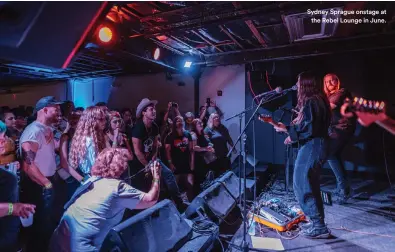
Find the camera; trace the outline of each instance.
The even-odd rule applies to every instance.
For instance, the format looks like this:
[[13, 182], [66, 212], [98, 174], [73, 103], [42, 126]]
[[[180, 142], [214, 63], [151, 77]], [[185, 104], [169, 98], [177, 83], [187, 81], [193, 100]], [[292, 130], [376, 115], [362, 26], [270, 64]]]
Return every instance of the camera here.
[[172, 102], [172, 107], [177, 108], [178, 106], [178, 104], [174, 102]]

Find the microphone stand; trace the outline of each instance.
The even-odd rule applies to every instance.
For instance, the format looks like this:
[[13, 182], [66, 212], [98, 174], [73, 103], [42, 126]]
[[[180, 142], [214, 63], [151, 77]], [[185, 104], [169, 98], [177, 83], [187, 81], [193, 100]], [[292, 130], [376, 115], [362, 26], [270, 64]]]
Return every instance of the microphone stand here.
[[[247, 216], [246, 193], [246, 163], [244, 160], [243, 165], [243, 182], [244, 186], [243, 201], [243, 238], [241, 246], [239, 245], [231, 244], [231, 245], [240, 249], [244, 252], [253, 251], [267, 251], [265, 250], [250, 248], [248, 242], [246, 241], [247, 227], [246, 225], [247, 221]], [[258, 105], [249, 119], [244, 128], [241, 132], [236, 141], [230, 150], [227, 155], [229, 159], [231, 155], [236, 146], [241, 139], [246, 130], [251, 122], [254, 118], [262, 104], [264, 104], [281, 97], [287, 93], [285, 92], [277, 96], [262, 97]], [[240, 113], [245, 113], [246, 110]], [[240, 190], [239, 195], [241, 195], [241, 191]], [[241, 189], [241, 186], [238, 187]], [[249, 110], [252, 108], [248, 109]], [[244, 152], [244, 147], [243, 150]]]
[[[239, 172], [238, 170], [239, 178], [239, 191], [241, 195], [241, 184], [242, 174], [241, 176], [242, 169], [241, 164], [243, 156], [242, 152], [244, 149], [241, 141], [239, 141], [240, 145], [240, 151], [238, 159], [238, 166]], [[227, 121], [228, 121], [236, 117], [239, 117], [239, 135], [242, 135], [242, 127], [241, 129], [242, 121], [243, 117], [246, 112], [252, 110], [253, 108], [253, 106], [252, 106], [247, 109], [226, 119], [224, 120]], [[239, 201], [240, 206], [242, 202], [242, 198], [240, 196]], [[245, 159], [243, 159], [244, 161], [245, 163]]]

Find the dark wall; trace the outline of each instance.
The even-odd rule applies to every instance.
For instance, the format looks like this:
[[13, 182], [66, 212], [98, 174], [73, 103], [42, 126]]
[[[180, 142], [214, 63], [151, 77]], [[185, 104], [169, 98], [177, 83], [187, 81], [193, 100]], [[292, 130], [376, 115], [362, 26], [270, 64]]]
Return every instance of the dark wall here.
[[[337, 74], [343, 87], [351, 91], [354, 96], [361, 96], [366, 98], [387, 101], [389, 115], [394, 115], [394, 104], [395, 84], [394, 77], [395, 50], [382, 50], [380, 51], [361, 52], [355, 53], [331, 55], [283, 61], [255, 63], [246, 65], [246, 108], [252, 105], [252, 95], [248, 75], [249, 70], [253, 89], [256, 94], [268, 90], [267, 79], [273, 88], [280, 86], [284, 88], [288, 88], [295, 84], [297, 75], [302, 71], [313, 70], [321, 77], [330, 72]], [[348, 170], [363, 171], [385, 172], [384, 159], [384, 149], [387, 159], [387, 164], [390, 171], [395, 163], [395, 137], [374, 125], [368, 128], [363, 128], [358, 124], [354, 137], [343, 153], [343, 159]], [[270, 125], [257, 121], [255, 121], [255, 138], [257, 159], [266, 163], [285, 164], [285, 147], [283, 143], [285, 137], [276, 133]], [[258, 113], [270, 114], [276, 119], [288, 124], [290, 120], [290, 112], [275, 109], [281, 106], [291, 108], [296, 101], [296, 92], [266, 108], [260, 108]], [[247, 131], [248, 140], [247, 145], [248, 150], [252, 153], [253, 147], [253, 126], [251, 125]], [[252, 113], [247, 113], [248, 120]]]

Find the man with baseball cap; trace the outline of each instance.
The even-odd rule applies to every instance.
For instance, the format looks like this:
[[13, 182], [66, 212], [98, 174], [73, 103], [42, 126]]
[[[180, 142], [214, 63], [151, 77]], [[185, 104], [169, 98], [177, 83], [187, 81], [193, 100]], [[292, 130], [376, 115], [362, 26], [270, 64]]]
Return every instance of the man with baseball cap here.
[[[132, 131], [132, 137], [134, 157], [132, 164], [132, 174], [139, 172], [131, 181], [133, 187], [145, 191], [149, 190], [151, 184], [143, 172], [140, 171], [146, 167], [151, 160], [157, 159], [159, 142], [159, 129], [155, 122], [156, 116], [156, 107], [157, 101], [144, 98], [137, 107], [136, 112], [136, 116], [138, 119]], [[187, 207], [186, 200], [182, 198], [174, 175], [170, 169], [159, 160], [162, 167], [161, 172], [161, 177], [168, 190], [169, 194], [175, 202], [179, 210], [182, 211]]]
[[32, 251], [47, 251], [48, 243], [52, 233], [56, 226], [56, 220], [54, 220], [54, 210], [53, 206], [54, 198], [54, 177], [56, 170], [54, 138], [51, 127], [57, 121], [60, 116], [60, 104], [63, 103], [58, 101], [52, 96], [48, 96], [40, 99], [35, 106], [34, 112], [37, 119], [27, 126], [20, 139], [20, 146], [23, 162], [22, 167], [27, 176], [24, 187], [27, 193], [26, 200], [35, 205], [36, 205], [36, 212], [34, 215], [32, 230], [27, 248]]

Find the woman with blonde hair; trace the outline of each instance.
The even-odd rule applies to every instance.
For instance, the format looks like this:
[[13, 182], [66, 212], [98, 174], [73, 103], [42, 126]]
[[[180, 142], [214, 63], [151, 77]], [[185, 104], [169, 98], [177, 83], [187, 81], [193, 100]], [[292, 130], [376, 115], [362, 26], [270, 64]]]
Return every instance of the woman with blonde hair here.
[[106, 126], [106, 111], [104, 107], [92, 106], [86, 109], [82, 114], [76, 128], [71, 144], [69, 158], [69, 168], [77, 171], [81, 176], [85, 178], [89, 177], [91, 169], [98, 155], [106, 146], [104, 130]]
[[289, 135], [285, 140], [284, 144], [289, 144], [298, 142], [300, 147], [297, 156], [294, 167], [294, 172], [293, 185], [296, 198], [303, 212], [310, 220], [309, 224], [302, 226], [302, 230], [301, 234], [308, 238], [328, 238], [330, 233], [325, 224], [323, 202], [320, 193], [320, 175], [322, 166], [326, 159], [328, 130], [330, 124], [331, 114], [329, 102], [324, 92], [321, 82], [311, 73], [307, 72], [303, 72], [298, 77], [298, 100], [297, 105], [298, 115], [291, 125], [287, 127], [280, 122], [275, 128], [277, 132], [284, 132]]
[[[230, 170], [231, 166], [230, 158], [227, 157], [228, 151], [229, 153], [228, 145], [233, 146], [233, 141], [230, 135], [228, 130], [221, 122], [220, 115], [216, 113], [212, 113], [209, 117], [207, 124], [207, 126], [204, 130], [204, 134], [206, 135], [213, 145], [217, 159], [210, 164], [210, 170], [213, 170], [216, 178], [228, 170]], [[236, 153], [236, 149], [234, 149], [234, 153]]]
[[332, 113], [331, 124], [329, 128], [329, 138], [328, 163], [336, 177], [337, 187], [335, 194], [337, 197], [338, 204], [344, 204], [351, 194], [351, 191], [346, 174], [346, 171], [341, 158], [342, 151], [353, 135], [355, 130], [356, 124], [355, 118], [348, 118], [341, 115], [341, 108], [346, 98], [352, 99], [352, 94], [342, 87], [338, 76], [332, 73], [328, 74], [323, 77], [324, 86], [324, 90], [330, 103]]
[[120, 223], [126, 209], [145, 209], [154, 205], [158, 200], [160, 188], [160, 172], [161, 168], [157, 160], [150, 166], [152, 177], [153, 178], [151, 188], [147, 193], [137, 190], [119, 178], [128, 167], [127, 163], [131, 157], [128, 150], [119, 148], [106, 148], [99, 154], [95, 163], [91, 170], [92, 177], [87, 180], [76, 192], [71, 199], [66, 205], [66, 210], [59, 225], [54, 232], [51, 239], [49, 252], [94, 252], [99, 251], [108, 232], [115, 226]]

